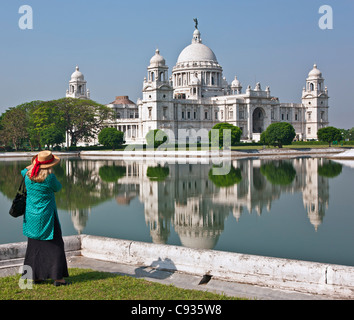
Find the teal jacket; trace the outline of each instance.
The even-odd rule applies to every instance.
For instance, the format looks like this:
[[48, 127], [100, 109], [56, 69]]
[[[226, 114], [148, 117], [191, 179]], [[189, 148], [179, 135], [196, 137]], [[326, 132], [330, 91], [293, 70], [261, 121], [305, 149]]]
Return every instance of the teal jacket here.
[[26, 174], [28, 170], [27, 168], [21, 171], [22, 176], [25, 177], [25, 181], [27, 192], [26, 209], [23, 221], [23, 234], [29, 238], [41, 240], [49, 240], [53, 239], [54, 233], [54, 219], [56, 214], [57, 217], [57, 210], [54, 193], [60, 190], [62, 186], [53, 173], [49, 175], [43, 182], [33, 182]]

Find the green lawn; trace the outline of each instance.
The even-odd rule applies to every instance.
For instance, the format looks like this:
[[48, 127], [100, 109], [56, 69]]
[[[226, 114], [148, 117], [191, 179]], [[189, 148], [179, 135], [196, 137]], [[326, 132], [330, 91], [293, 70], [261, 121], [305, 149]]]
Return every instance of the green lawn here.
[[0, 278], [0, 300], [147, 300], [221, 300], [240, 299], [197, 290], [180, 289], [172, 285], [165, 285], [141, 279], [137, 279], [133, 277], [118, 275], [106, 272], [100, 272], [89, 269], [70, 268], [69, 271], [70, 277], [66, 279], [72, 282], [73, 285], [56, 287], [52, 285], [52, 281], [40, 284], [35, 284], [32, 289], [21, 289], [19, 286], [20, 275], [9, 276]]

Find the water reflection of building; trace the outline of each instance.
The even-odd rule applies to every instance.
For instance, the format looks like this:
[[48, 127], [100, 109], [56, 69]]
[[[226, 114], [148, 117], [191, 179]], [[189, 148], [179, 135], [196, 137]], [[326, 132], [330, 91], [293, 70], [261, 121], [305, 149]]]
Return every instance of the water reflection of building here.
[[69, 213], [70, 213], [74, 228], [77, 230], [78, 234], [81, 234], [85, 228], [91, 212], [91, 208], [86, 208], [88, 209], [69, 209]]
[[[200, 248], [214, 248], [220, 235], [224, 229], [224, 223], [231, 213], [238, 222], [245, 212], [261, 215], [264, 210], [270, 211], [272, 202], [280, 198], [281, 193], [302, 193], [304, 207], [307, 212], [309, 220], [316, 231], [323, 220], [329, 197], [329, 189], [328, 178], [323, 177], [318, 174], [318, 167], [326, 160], [315, 158], [300, 158], [292, 160], [278, 160], [291, 164], [290, 167], [296, 172], [286, 184], [270, 182], [262, 169], [270, 161], [264, 160], [253, 160], [249, 159], [232, 161], [232, 166], [240, 170], [242, 178], [240, 182], [225, 188], [219, 188], [209, 179], [208, 175], [213, 165], [197, 164], [164, 164], [169, 168], [167, 177], [155, 181], [147, 176], [147, 167], [157, 167], [157, 162], [149, 162], [101, 160], [97, 161], [80, 161], [75, 164], [81, 166], [89, 173], [88, 179], [93, 182], [95, 186], [91, 191], [91, 195], [98, 196], [104, 192], [107, 196], [114, 197], [120, 205], [128, 205], [133, 198], [137, 197], [144, 205], [145, 222], [149, 228], [152, 241], [156, 243], [166, 243], [170, 235], [172, 226], [184, 246]], [[100, 168], [105, 166], [120, 166], [125, 168], [125, 175], [114, 181], [104, 181], [100, 176]], [[81, 231], [86, 223], [87, 216], [75, 213], [75, 228]]]
[[329, 208], [328, 207], [329, 199], [329, 187], [328, 178], [323, 177], [318, 174], [318, 166], [322, 164], [326, 160], [322, 159], [310, 159], [313, 160], [318, 160], [316, 161], [306, 161], [305, 165], [306, 169], [305, 182], [302, 190], [304, 207], [306, 208], [308, 215], [309, 220], [314, 227], [316, 231], [323, 220], [325, 213], [325, 209]]

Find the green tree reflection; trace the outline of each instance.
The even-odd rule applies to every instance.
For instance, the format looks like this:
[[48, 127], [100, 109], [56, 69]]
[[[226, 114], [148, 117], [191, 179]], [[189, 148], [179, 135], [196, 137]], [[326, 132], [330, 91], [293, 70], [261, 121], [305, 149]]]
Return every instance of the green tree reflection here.
[[[94, 161], [90, 162], [85, 162], [78, 160], [64, 160], [54, 168], [54, 172], [62, 185], [62, 190], [56, 194], [56, 202], [59, 209], [68, 210], [84, 209], [93, 207], [108, 200], [118, 193], [119, 189], [118, 183], [113, 184], [108, 182], [101, 178], [97, 171]], [[123, 169], [119, 169], [121, 173]]]
[[[209, 178], [213, 183], [215, 185], [218, 187], [229, 187], [240, 182], [242, 180], [241, 171], [239, 168], [234, 168], [232, 165], [228, 174], [224, 175], [214, 175], [212, 169], [209, 170], [208, 176]], [[218, 166], [213, 166], [216, 167]]]
[[323, 163], [324, 164], [318, 166], [318, 174], [321, 176], [329, 178], [333, 178], [341, 174], [342, 170], [342, 165], [339, 163], [334, 162], [330, 160], [327, 163], [327, 161]]
[[262, 174], [266, 177], [269, 182], [275, 185], [287, 185], [292, 183], [296, 175], [296, 172], [293, 166], [290, 162], [279, 161], [277, 162], [275, 161], [264, 164], [262, 164], [260, 170]]
[[117, 182], [118, 180], [126, 175], [126, 167], [122, 166], [114, 166], [116, 165], [110, 166], [106, 165], [99, 168], [99, 175], [103, 181], [108, 182]]
[[155, 167], [150, 167], [150, 165], [147, 169], [147, 177], [152, 181], [163, 181], [168, 177], [169, 173], [169, 168], [167, 167], [163, 167], [159, 165]]
[[22, 180], [22, 177], [20, 173], [24, 168], [30, 164], [30, 161], [0, 161], [0, 190], [6, 197], [12, 201], [14, 198]]

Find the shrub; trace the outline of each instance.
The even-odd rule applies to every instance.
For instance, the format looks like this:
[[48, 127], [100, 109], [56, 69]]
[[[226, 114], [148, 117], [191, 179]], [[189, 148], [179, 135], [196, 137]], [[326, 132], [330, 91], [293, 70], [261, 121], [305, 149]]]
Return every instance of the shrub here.
[[295, 137], [296, 135], [294, 127], [290, 124], [285, 122], [277, 122], [279, 123], [274, 123], [268, 126], [266, 130], [261, 134], [261, 139], [262, 143], [269, 145], [277, 146], [281, 149], [283, 145], [290, 145]]
[[156, 148], [165, 142], [168, 141], [168, 137], [166, 133], [163, 130], [157, 129], [153, 130], [151, 130], [147, 133], [146, 138], [147, 145], [150, 147], [152, 146], [155, 148]]
[[[230, 141], [231, 139], [231, 146], [235, 146], [236, 144], [240, 142], [241, 134], [242, 136], [242, 131], [240, 128], [229, 123], [219, 123], [215, 125], [214, 125], [212, 129], [213, 130], [218, 130], [219, 132], [219, 139], [218, 144], [219, 146], [230, 147], [230, 146], [227, 141], [230, 134], [231, 134]], [[211, 144], [212, 135], [212, 131], [209, 131], [209, 141]], [[225, 146], [224, 143], [224, 137], [225, 139]]]
[[115, 128], [103, 128], [99, 134], [98, 137], [98, 142], [106, 147], [111, 148], [114, 150], [124, 143], [124, 133], [120, 131], [119, 131]]
[[340, 141], [344, 138], [342, 138], [342, 134], [340, 130], [334, 127], [330, 127], [332, 126], [328, 127], [322, 128], [318, 130], [317, 135], [319, 140], [322, 141], [327, 142], [331, 147], [331, 143], [335, 141]]
[[147, 169], [147, 177], [152, 181], [163, 181], [168, 177], [169, 173], [169, 168], [167, 167], [163, 167], [159, 165], [156, 167], [150, 167], [150, 165]]

